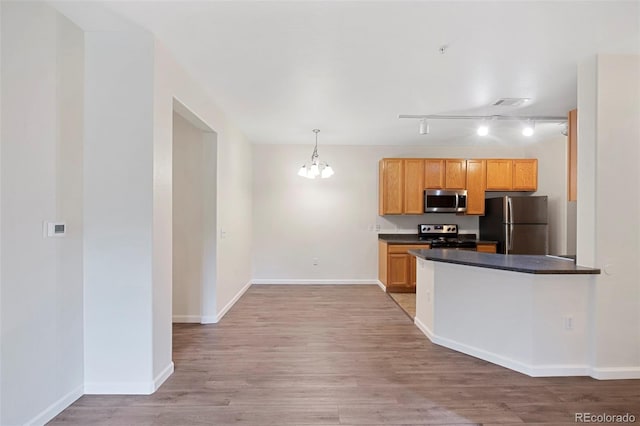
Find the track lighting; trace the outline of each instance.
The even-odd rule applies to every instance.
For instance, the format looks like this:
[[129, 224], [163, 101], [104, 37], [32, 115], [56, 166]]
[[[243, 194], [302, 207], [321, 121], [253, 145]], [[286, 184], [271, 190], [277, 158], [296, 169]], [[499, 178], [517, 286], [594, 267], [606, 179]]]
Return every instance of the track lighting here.
[[489, 133], [489, 127], [484, 121], [477, 129], [477, 134], [480, 136], [487, 136]]
[[528, 137], [532, 136], [534, 133], [534, 129], [535, 123], [528, 122], [523, 128], [522, 131], [522, 135]]
[[560, 116], [511, 116], [499, 115], [477, 116], [451, 115], [413, 115], [399, 114], [399, 118], [420, 119], [419, 134], [428, 134], [430, 130], [428, 120], [471, 120], [482, 121], [481, 125], [476, 129], [479, 136], [487, 136], [489, 133], [489, 128], [488, 121], [498, 120], [499, 121], [525, 121], [527, 124], [522, 131], [523, 136], [532, 136], [534, 132], [536, 122], [544, 122], [565, 124], [562, 133], [566, 135], [566, 128], [567, 118]]
[[420, 135], [429, 134], [430, 128], [429, 130], [429, 125], [426, 119], [424, 119], [420, 121], [419, 130]]

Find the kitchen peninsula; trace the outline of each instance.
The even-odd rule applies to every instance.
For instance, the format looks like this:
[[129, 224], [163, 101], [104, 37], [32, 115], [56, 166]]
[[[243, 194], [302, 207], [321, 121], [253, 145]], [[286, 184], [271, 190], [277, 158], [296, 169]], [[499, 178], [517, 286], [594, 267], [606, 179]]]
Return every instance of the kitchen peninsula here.
[[590, 327], [589, 308], [589, 294], [599, 270], [575, 265], [572, 261], [545, 256], [491, 254], [467, 251], [430, 249], [408, 251], [417, 258], [416, 314], [414, 323], [432, 342], [532, 376], [575, 376], [590, 375], [589, 344]]

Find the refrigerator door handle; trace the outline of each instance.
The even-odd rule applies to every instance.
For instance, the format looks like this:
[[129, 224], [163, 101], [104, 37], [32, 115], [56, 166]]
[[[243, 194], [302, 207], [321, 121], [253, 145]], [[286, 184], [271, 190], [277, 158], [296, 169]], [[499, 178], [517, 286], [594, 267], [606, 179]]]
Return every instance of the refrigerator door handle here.
[[513, 242], [512, 238], [513, 228], [513, 224], [512, 224], [507, 225], [507, 226], [505, 242], [506, 249], [505, 250], [505, 254], [510, 254], [510, 253], [513, 249]]
[[512, 223], [513, 217], [513, 211], [512, 200], [509, 196], [507, 199], [507, 218], [506, 222], [510, 224]]

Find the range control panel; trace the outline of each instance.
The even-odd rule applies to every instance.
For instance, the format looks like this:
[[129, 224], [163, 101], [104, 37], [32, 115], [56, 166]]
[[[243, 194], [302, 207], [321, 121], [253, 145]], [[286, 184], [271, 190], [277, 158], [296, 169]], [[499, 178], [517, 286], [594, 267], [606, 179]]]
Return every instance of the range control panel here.
[[419, 234], [441, 234], [442, 236], [453, 235], [457, 235], [458, 229], [456, 224], [419, 224], [418, 227]]

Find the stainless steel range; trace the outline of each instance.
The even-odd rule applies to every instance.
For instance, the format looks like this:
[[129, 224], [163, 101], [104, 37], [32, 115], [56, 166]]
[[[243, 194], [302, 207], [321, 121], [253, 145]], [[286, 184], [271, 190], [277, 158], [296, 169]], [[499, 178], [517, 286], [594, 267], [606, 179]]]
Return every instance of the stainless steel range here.
[[475, 250], [476, 248], [476, 234], [458, 234], [458, 226], [454, 224], [420, 224], [418, 227], [418, 237], [420, 241], [428, 242], [431, 246], [431, 248], [453, 248]]

